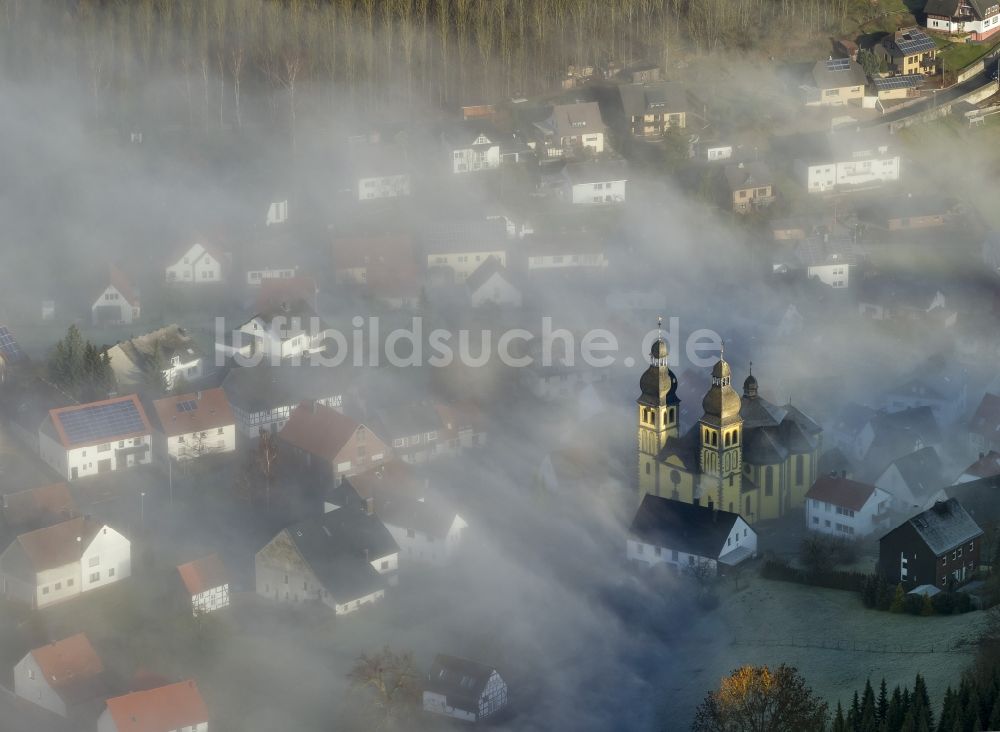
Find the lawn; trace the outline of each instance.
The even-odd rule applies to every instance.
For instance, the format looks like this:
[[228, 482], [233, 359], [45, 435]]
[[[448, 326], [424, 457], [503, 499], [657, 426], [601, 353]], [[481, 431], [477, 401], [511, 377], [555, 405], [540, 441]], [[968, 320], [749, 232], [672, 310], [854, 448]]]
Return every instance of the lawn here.
[[939, 55], [942, 65], [942, 69], [946, 72], [952, 72], [961, 70], [983, 57], [992, 48], [988, 45], [967, 43], [952, 43], [942, 48]]

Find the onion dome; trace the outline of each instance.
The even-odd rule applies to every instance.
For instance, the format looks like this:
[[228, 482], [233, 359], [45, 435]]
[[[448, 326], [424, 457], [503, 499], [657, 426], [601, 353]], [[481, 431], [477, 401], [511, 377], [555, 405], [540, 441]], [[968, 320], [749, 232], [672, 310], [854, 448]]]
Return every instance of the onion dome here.
[[653, 343], [650, 354], [650, 365], [640, 378], [640, 386], [642, 394], [641, 401], [658, 405], [669, 403], [675, 403], [679, 401], [676, 395], [677, 383], [676, 377], [668, 367], [669, 351], [667, 344], [663, 338], [660, 338]]

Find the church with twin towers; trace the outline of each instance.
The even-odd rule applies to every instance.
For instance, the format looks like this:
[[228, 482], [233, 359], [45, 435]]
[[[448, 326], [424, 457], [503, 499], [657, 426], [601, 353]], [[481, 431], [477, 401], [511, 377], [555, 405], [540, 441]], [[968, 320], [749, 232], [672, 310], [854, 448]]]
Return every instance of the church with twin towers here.
[[817, 466], [822, 443], [822, 429], [815, 421], [789, 403], [779, 407], [759, 395], [757, 379], [749, 368], [741, 396], [732, 386], [732, 371], [722, 352], [711, 373], [711, 384], [702, 401], [702, 415], [697, 423], [685, 427], [679, 424], [680, 409], [677, 378], [669, 366], [669, 348], [662, 335], [652, 345], [649, 368], [641, 375], [638, 404], [638, 481], [640, 501], [648, 494], [738, 513], [750, 524], [781, 517], [791, 510], [803, 507], [805, 494], [817, 477]]

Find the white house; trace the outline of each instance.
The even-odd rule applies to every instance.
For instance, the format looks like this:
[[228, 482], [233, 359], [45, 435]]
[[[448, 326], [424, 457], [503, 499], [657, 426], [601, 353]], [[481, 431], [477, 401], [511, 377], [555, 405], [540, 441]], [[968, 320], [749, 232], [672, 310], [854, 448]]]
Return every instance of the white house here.
[[628, 174], [624, 163], [589, 161], [578, 163], [566, 163], [562, 173], [562, 197], [575, 205], [597, 205], [621, 203], [625, 201]]
[[98, 720], [96, 732], [209, 732], [209, 712], [194, 680], [186, 680], [152, 689], [133, 692], [107, 700], [105, 709]]
[[190, 600], [192, 614], [196, 617], [223, 609], [230, 606], [230, 588], [227, 571], [217, 554], [212, 554], [177, 567], [183, 586]]
[[0, 556], [0, 575], [4, 597], [36, 608], [40, 608], [71, 599], [81, 594], [127, 578], [131, 572], [130, 542], [115, 529], [86, 517], [78, 517], [55, 525], [19, 535]]
[[555, 158], [571, 155], [578, 149], [587, 150], [593, 153], [602, 153], [605, 148], [605, 127], [597, 102], [577, 102], [572, 104], [554, 105], [548, 118], [535, 124], [544, 157]]
[[288, 221], [288, 199], [269, 202], [268, 210], [265, 221], [265, 226], [277, 225]]
[[923, 510], [940, 500], [946, 500], [945, 482], [942, 476], [942, 464], [935, 447], [929, 446], [895, 460], [884, 469], [875, 481], [875, 485], [887, 493], [892, 497], [891, 508], [902, 514], [909, 515], [916, 511]]
[[341, 507], [301, 522], [283, 530], [255, 555], [256, 592], [259, 596], [281, 603], [298, 604], [319, 601], [339, 615], [351, 613], [384, 597], [387, 586], [395, 585], [398, 581], [399, 547], [387, 529], [373, 513], [358, 507]]
[[495, 257], [489, 257], [467, 278], [465, 283], [471, 306], [476, 307], [487, 305], [506, 306], [517, 308], [522, 305], [522, 295], [520, 290], [511, 283], [507, 269]]
[[757, 552], [757, 534], [738, 514], [647, 494], [643, 499], [629, 529], [626, 552], [626, 558], [651, 568], [664, 565], [679, 571], [698, 566], [703, 566], [713, 571], [720, 571], [724, 567], [731, 567], [755, 556]]
[[825, 139], [825, 143], [818, 141], [809, 149], [807, 156], [796, 159], [794, 166], [797, 174], [809, 193], [822, 193], [834, 190], [875, 186], [900, 180], [900, 156], [891, 147], [887, 137], [867, 131], [845, 132], [830, 132]]
[[204, 361], [202, 352], [185, 329], [173, 324], [144, 335], [120, 342], [108, 349], [107, 353], [119, 387], [135, 387], [147, 383], [154, 369], [158, 369], [162, 376], [163, 385], [167, 389], [173, 389], [182, 381], [195, 381], [204, 375]]
[[158, 438], [158, 452], [164, 457], [178, 461], [187, 461], [207, 456], [234, 452], [236, 448], [236, 430], [235, 419], [223, 389], [218, 388], [167, 397], [153, 402]]
[[435, 224], [423, 237], [423, 251], [426, 258], [426, 266], [430, 273], [437, 271], [448, 273], [455, 282], [462, 282], [490, 257], [494, 258], [502, 265], [506, 267], [508, 263], [508, 244], [504, 230], [498, 223], [478, 220], [460, 220]]
[[867, 536], [875, 531], [888, 529], [889, 512], [892, 496], [881, 488], [840, 477], [823, 476], [816, 481], [806, 494], [806, 525], [809, 530], [849, 539]]
[[104, 696], [106, 689], [103, 664], [84, 632], [32, 650], [14, 666], [14, 691], [15, 695], [62, 717], [67, 717], [80, 707]]
[[495, 668], [477, 662], [451, 656], [437, 655], [428, 674], [422, 697], [423, 711], [469, 722], [477, 722], [485, 720], [504, 710], [509, 702], [507, 685]]
[[474, 120], [470, 120], [456, 125], [443, 133], [442, 139], [445, 149], [450, 156], [450, 168], [453, 173], [458, 174], [495, 169], [500, 167], [502, 160], [499, 137], [488, 126]]
[[141, 310], [139, 297], [137, 292], [128, 279], [118, 268], [111, 266], [110, 271], [110, 282], [92, 305], [92, 321], [94, 325], [109, 324], [130, 324], [139, 318]]
[[927, 28], [952, 34], [969, 34], [972, 41], [982, 41], [1000, 30], [1000, 5], [993, 0], [928, 0], [924, 8]]
[[171, 283], [185, 283], [196, 284], [217, 283], [223, 281], [225, 256], [208, 243], [196, 242], [186, 249], [178, 259], [166, 267], [166, 282]]
[[151, 463], [151, 426], [137, 396], [133, 394], [125, 397], [50, 410], [46, 419], [39, 430], [39, 444], [41, 457], [62, 476], [68, 480], [125, 469], [133, 466]]
[[277, 263], [269, 264], [257, 263], [248, 267], [246, 273], [247, 285], [253, 287], [260, 286], [264, 281], [272, 279], [290, 279], [296, 277], [299, 268], [289, 263], [281, 264]]
[[253, 350], [275, 361], [319, 352], [323, 349], [327, 328], [306, 300], [299, 299], [292, 302], [282, 302], [272, 308], [263, 310], [239, 327], [239, 331], [252, 336], [254, 340]]

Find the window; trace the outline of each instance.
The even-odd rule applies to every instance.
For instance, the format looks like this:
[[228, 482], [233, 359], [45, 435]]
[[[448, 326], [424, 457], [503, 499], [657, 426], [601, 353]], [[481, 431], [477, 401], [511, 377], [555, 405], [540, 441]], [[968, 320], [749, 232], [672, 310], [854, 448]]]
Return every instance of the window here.
[[56, 582], [54, 586], [54, 590], [57, 591], [61, 590], [62, 586], [62, 582]]
[[89, 575], [89, 580], [91, 583], [96, 582], [100, 580], [100, 573], [98, 572], [94, 572]]
[[42, 594], [45, 595], [49, 594], [49, 588], [48, 586], [44, 586], [43, 588], [42, 586]]
[[651, 471], [651, 465], [648, 461], [645, 465], [645, 471], [647, 475], [650, 475]]
[[380, 565], [381, 569], [384, 570], [388, 570], [389, 568], [389, 561], [387, 560], [383, 560]]
[[100, 560], [99, 555], [90, 558], [88, 562], [88, 566], [92, 568], [100, 565]]
[[30, 669], [28, 669], [28, 677], [31, 681], [35, 679], [35, 675], [34, 670]]
[[641, 542], [636, 542], [636, 548], [637, 554], [644, 554], [644, 546]]
[[676, 550], [672, 550], [671, 553], [671, 557], [672, 561], [677, 562], [678, 560], [678, 551]]
[[97, 452], [100, 453], [111, 451], [111, 447], [110, 443], [105, 443], [97, 446]]
[[74, 584], [74, 580], [71, 578], [66, 580], [66, 586], [68, 587], [72, 587]]
[[662, 552], [662, 551], [661, 547], [657, 546], [655, 547], [654, 548], [654, 553], [657, 557], [661, 556]]
[[217, 434], [220, 435], [224, 434], [224, 429], [223, 427], [219, 427], [217, 430]]
[[407, 537], [410, 538], [415, 538], [415, 530], [413, 529], [407, 529]]
[[110, 568], [108, 571], [108, 577], [110, 578], [115, 576], [115, 570], [114, 568]]

